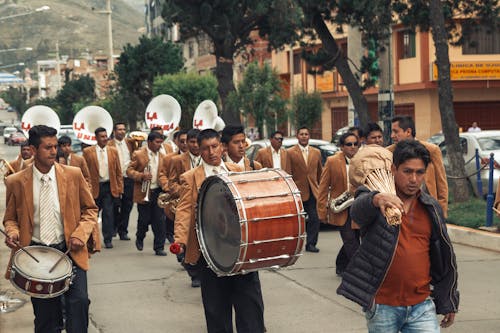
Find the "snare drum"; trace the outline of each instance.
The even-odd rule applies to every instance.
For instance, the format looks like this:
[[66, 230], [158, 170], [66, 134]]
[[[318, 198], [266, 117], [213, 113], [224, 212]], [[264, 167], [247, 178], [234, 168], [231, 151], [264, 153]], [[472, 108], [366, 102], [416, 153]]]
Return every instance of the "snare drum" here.
[[196, 229], [201, 251], [210, 268], [219, 276], [226, 276], [269, 268], [277, 268], [293, 265], [301, 254], [305, 237], [305, 218], [300, 193], [290, 175], [279, 169], [265, 169], [258, 171], [224, 174], [208, 177], [203, 183], [198, 197], [196, 219]]
[[[51, 298], [59, 296], [68, 290], [72, 276], [72, 262], [65, 254], [51, 247], [39, 246], [30, 246], [23, 248], [39, 260], [38, 263], [24, 252], [20, 249], [13, 255], [10, 277], [11, 282], [17, 289], [26, 294], [36, 298]], [[49, 271], [53, 266], [61, 257], [63, 258], [50, 274]]]

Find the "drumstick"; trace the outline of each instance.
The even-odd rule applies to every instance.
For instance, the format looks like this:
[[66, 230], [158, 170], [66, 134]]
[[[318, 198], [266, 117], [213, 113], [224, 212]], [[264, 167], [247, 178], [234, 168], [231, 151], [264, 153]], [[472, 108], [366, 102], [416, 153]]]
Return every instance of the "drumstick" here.
[[67, 249], [65, 253], [63, 254], [65, 255], [60, 256], [60, 257], [52, 267], [50, 268], [49, 273], [53, 273], [52, 272], [55, 268], [62, 260], [62, 259], [66, 257], [70, 251], [70, 249]]
[[[39, 263], [39, 260], [35, 257], [23, 247], [21, 245], [18, 241], [14, 241], [15, 244], [24, 252], [34, 260], [38, 263]], [[9, 238], [9, 236], [1, 229], [0, 228], [0, 232], [5, 235], [5, 237]]]
[[491, 208], [496, 212], [496, 213], [500, 215], [500, 211], [494, 207]]

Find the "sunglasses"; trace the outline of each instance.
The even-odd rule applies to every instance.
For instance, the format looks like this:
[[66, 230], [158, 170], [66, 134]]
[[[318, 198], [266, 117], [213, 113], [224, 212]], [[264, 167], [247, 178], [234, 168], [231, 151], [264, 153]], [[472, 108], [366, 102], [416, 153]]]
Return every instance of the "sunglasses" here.
[[344, 143], [344, 146], [352, 147], [353, 146], [358, 146], [359, 144], [359, 142], [351, 142], [347, 143]]
[[274, 139], [279, 141], [283, 141], [283, 137], [274, 137]]

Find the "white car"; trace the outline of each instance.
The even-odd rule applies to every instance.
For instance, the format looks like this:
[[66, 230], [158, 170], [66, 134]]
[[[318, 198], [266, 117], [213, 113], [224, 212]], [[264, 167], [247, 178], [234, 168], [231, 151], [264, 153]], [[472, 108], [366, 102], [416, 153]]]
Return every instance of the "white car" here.
[[18, 132], [18, 129], [15, 127], [6, 127], [3, 132], [4, 143], [7, 143], [9, 139], [11, 134]]

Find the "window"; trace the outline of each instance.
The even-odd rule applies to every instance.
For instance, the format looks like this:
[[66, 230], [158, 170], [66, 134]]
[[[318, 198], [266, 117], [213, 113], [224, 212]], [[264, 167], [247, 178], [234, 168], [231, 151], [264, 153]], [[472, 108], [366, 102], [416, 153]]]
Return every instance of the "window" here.
[[478, 26], [473, 29], [469, 36], [464, 36], [464, 43], [462, 49], [462, 54], [500, 54], [500, 27], [495, 30], [482, 26]]
[[301, 55], [298, 53], [293, 55], [293, 74], [300, 74], [301, 72]]
[[188, 58], [190, 59], [194, 58], [194, 43], [193, 41], [189, 41], [188, 44]]
[[398, 39], [399, 59], [415, 58], [416, 54], [416, 47], [415, 32], [409, 31], [411, 30], [406, 30], [398, 33]]

